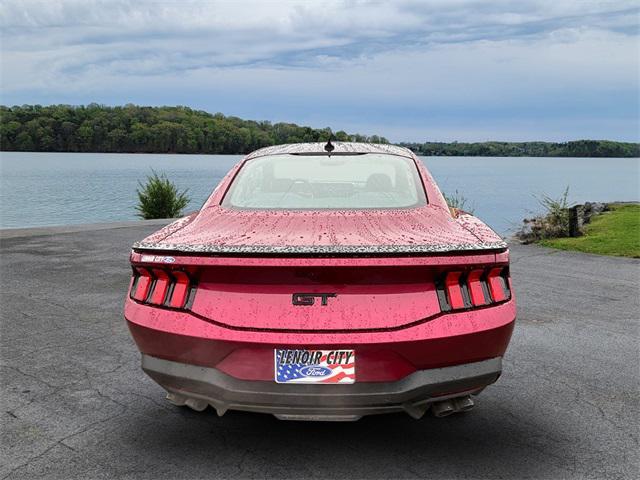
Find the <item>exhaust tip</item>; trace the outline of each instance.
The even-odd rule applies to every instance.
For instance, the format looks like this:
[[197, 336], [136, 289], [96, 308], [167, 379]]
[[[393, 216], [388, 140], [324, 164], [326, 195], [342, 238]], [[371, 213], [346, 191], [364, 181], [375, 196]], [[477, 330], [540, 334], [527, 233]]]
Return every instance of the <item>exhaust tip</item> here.
[[169, 402], [170, 403], [175, 406], [185, 406], [187, 397], [184, 396], [176, 393], [170, 392], [166, 395], [166, 398]]
[[208, 402], [204, 400], [192, 398], [188, 398], [185, 402], [185, 405], [194, 410], [200, 412], [206, 409], [208, 405]]
[[452, 414], [456, 412], [456, 408], [451, 400], [444, 400], [446, 401], [441, 401], [433, 404], [431, 408], [433, 415], [439, 418], [445, 417]]
[[474, 400], [469, 395], [464, 397], [457, 398], [453, 400], [457, 412], [465, 412], [470, 410], [474, 408], [475, 404]]

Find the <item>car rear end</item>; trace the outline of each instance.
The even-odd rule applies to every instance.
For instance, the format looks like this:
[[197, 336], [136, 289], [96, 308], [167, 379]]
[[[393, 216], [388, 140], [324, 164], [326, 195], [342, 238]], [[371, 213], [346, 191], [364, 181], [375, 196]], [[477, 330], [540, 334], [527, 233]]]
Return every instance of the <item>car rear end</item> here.
[[[497, 379], [514, 324], [515, 308], [506, 252], [447, 256], [368, 258], [246, 258], [132, 254], [133, 275], [124, 313], [132, 333], [143, 355], [143, 369], [170, 393], [174, 402], [201, 408], [211, 404], [219, 413], [232, 409], [272, 413], [281, 418], [354, 419], [366, 414], [404, 411], [418, 418], [433, 403], [478, 393]], [[308, 383], [290, 381], [282, 375], [296, 371], [286, 363], [305, 366], [301, 353], [296, 360], [292, 352], [312, 352], [344, 352], [343, 359], [329, 358], [330, 374], [310, 378]]]
[[[275, 414], [280, 419], [353, 420], [364, 415], [403, 411], [419, 419], [430, 407], [437, 416], [470, 409], [473, 396], [498, 379], [516, 316], [507, 245], [477, 218], [460, 212], [450, 212], [428, 172], [410, 152], [396, 147], [338, 143], [332, 157], [318, 157], [318, 144], [274, 148], [248, 157], [230, 173], [199, 212], [175, 222], [135, 245], [131, 256], [132, 278], [123, 313], [142, 355], [142, 369], [167, 391], [170, 402], [200, 410], [212, 405], [220, 415], [231, 409]], [[357, 204], [359, 208], [345, 209], [346, 202]]]

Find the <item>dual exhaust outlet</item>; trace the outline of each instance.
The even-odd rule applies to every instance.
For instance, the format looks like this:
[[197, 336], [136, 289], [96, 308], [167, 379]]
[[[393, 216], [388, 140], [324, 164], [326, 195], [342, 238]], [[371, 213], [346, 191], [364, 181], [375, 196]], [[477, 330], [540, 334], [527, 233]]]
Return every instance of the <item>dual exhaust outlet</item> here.
[[[441, 418], [448, 416], [454, 413], [466, 412], [474, 408], [476, 402], [468, 395], [436, 402], [431, 405], [431, 410], [434, 416]], [[166, 397], [169, 402], [177, 406], [187, 406], [193, 410], [200, 412], [204, 410], [209, 406], [210, 402], [199, 398], [188, 397], [179, 393], [169, 392]], [[212, 404], [220, 417], [228, 410], [225, 405], [216, 405]], [[358, 416], [349, 419], [356, 419], [360, 416]], [[421, 414], [414, 418], [420, 418]]]
[[470, 395], [465, 396], [437, 402], [432, 404], [431, 409], [433, 415], [439, 418], [445, 417], [454, 413], [464, 412], [473, 409], [475, 404]]

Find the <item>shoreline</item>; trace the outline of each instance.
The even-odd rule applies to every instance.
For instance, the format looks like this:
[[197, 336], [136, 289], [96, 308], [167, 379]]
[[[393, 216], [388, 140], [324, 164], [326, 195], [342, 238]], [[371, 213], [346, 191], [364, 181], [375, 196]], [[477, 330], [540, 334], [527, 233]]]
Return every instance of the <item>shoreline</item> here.
[[[0, 150], [0, 156], [7, 153], [14, 154], [57, 154], [61, 155], [74, 154], [89, 154], [112, 155], [160, 155], [183, 156], [237, 156], [244, 157], [250, 153], [209, 153], [205, 152], [197, 153], [169, 152], [114, 152], [88, 151], [84, 152], [68, 151], [29, 151], [7, 150]], [[598, 158], [611, 160], [624, 159], [635, 159], [640, 160], [640, 156], [567, 156], [563, 155], [549, 156], [505, 155], [424, 155], [419, 153], [413, 152], [417, 157], [432, 158], [496, 158], [535, 159], [539, 158], [570, 159], [593, 159]]]
[[[134, 220], [84, 223], [63, 225], [51, 225], [27, 227], [0, 227], [0, 240], [14, 238], [51, 235], [115, 229], [149, 225], [150, 226], [164, 226], [178, 219], [176, 218], [166, 218], [168, 219]], [[505, 241], [511, 244], [515, 243], [524, 244], [513, 232], [508, 232], [501, 236]], [[638, 205], [640, 201], [633, 200], [631, 201], [621, 201], [603, 202], [609, 205], [631, 204]]]

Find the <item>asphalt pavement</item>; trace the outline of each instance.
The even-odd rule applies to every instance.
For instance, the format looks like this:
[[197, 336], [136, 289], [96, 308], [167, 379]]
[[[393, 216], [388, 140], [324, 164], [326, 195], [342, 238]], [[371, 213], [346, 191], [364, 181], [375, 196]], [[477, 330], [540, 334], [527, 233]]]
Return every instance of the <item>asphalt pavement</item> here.
[[122, 305], [130, 274], [128, 256], [130, 244], [158, 228], [158, 222], [47, 230], [0, 231], [0, 330], [1, 417], [0, 479], [45, 478], [76, 479], [109, 478], [431, 478], [639, 478], [639, 375], [640, 261], [557, 251], [533, 246], [512, 246], [512, 275], [520, 312], [512, 342], [505, 358], [503, 377], [478, 397], [475, 411], [439, 419], [428, 415], [419, 421], [402, 414], [367, 417], [352, 423], [314, 423], [277, 421], [273, 416], [235, 412], [218, 417], [211, 408], [201, 414], [166, 403], [163, 390], [142, 373], [138, 353], [123, 320]]

